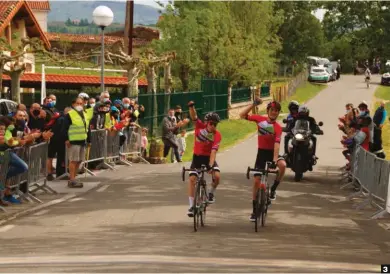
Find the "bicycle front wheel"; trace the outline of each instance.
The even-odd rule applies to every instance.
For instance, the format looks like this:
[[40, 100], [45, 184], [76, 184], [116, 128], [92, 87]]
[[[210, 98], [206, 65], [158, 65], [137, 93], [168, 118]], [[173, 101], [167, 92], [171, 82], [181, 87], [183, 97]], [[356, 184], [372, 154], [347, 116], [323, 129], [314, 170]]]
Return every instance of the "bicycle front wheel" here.
[[201, 202], [202, 204], [201, 195], [201, 186], [199, 182], [197, 182], [196, 187], [194, 201], [194, 215], [193, 219], [194, 225], [194, 231], [197, 232], [199, 225], [201, 210]]
[[258, 188], [256, 196], [255, 213], [256, 218], [255, 221], [255, 232], [258, 232], [259, 223], [261, 215], [260, 204], [260, 200], [261, 194], [260, 196], [260, 191]]
[[260, 198], [261, 217], [261, 224], [263, 228], [265, 225], [266, 218], [267, 214], [268, 201], [266, 193], [264, 189], [261, 189], [260, 194], [261, 197]]
[[202, 209], [200, 217], [201, 225], [203, 228], [205, 225], [206, 221], [206, 217], [207, 201], [208, 201], [206, 189], [203, 185], [201, 192], [202, 202]]

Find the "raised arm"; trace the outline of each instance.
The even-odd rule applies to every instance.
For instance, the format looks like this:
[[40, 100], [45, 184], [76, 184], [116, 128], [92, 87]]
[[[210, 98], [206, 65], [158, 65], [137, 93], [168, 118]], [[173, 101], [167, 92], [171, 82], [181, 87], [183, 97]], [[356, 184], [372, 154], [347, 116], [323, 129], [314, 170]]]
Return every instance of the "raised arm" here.
[[189, 110], [189, 114], [192, 121], [194, 121], [198, 120], [197, 113], [195, 107], [195, 103], [192, 101], [191, 100], [188, 104]]
[[255, 98], [254, 102], [246, 107], [240, 114], [240, 118], [243, 119], [247, 119], [249, 112], [252, 110], [253, 106], [257, 106], [263, 103], [262, 99], [261, 99], [257, 97], [258, 98]]

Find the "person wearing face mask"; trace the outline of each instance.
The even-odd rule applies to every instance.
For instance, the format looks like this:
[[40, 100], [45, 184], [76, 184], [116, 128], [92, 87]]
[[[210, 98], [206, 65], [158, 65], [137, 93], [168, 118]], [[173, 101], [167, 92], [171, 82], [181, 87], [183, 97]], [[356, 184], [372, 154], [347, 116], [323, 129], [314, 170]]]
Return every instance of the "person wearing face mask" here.
[[88, 104], [87, 108], [92, 108], [93, 110], [96, 104], [96, 102], [95, 98], [91, 98], [88, 100]]
[[43, 116], [45, 115], [45, 112], [42, 110], [40, 105], [36, 103], [35, 103], [31, 105], [29, 112], [30, 120], [29, 118], [28, 127], [32, 130], [39, 130], [37, 131], [43, 132], [44, 130], [45, 120]]
[[60, 115], [52, 129], [53, 131], [53, 136], [50, 141], [56, 148], [57, 156], [56, 167], [55, 171], [56, 175], [57, 178], [64, 174], [66, 172], [65, 167], [65, 150], [66, 144], [65, 146], [67, 132], [65, 129], [66, 120], [66, 116], [69, 112], [72, 109], [68, 107], [64, 109], [64, 110]]
[[66, 116], [64, 128], [65, 128], [67, 133], [65, 137], [69, 163], [69, 169], [70, 177], [68, 183], [68, 188], [83, 188], [83, 183], [76, 181], [76, 176], [81, 162], [85, 160], [85, 155], [88, 137], [90, 133], [90, 122], [92, 118], [92, 111], [84, 111], [84, 102], [83, 98], [78, 97], [72, 101], [72, 108]]
[[[55, 95], [52, 94], [47, 97], [44, 100], [42, 108], [46, 113], [45, 123], [44, 130], [47, 131], [53, 132], [53, 128], [57, 120], [60, 116], [60, 115], [59, 111], [55, 108], [56, 103], [56, 99]], [[54, 175], [53, 159], [56, 157], [57, 153], [57, 148], [54, 143], [55, 142], [50, 142], [48, 148], [47, 170], [48, 174], [47, 179], [48, 180], [50, 181], [54, 179], [53, 173]], [[56, 138], [54, 135], [51, 137]]]

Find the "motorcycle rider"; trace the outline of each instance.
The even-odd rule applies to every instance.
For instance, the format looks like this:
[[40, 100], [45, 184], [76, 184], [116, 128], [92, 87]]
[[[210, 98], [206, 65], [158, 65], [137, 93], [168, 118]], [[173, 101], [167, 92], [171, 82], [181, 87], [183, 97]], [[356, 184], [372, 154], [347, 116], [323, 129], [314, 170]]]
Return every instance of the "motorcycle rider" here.
[[288, 143], [291, 138], [291, 131], [293, 128], [295, 124], [295, 121], [298, 116], [299, 104], [297, 101], [291, 101], [288, 106], [288, 108], [290, 112], [286, 119], [287, 121], [286, 126], [284, 131], [288, 134], [285, 135], [284, 144], [284, 149], [285, 157], [288, 153]]
[[[311, 137], [313, 142], [312, 155], [312, 160], [313, 160], [312, 164], [314, 164], [317, 159], [318, 161], [318, 157], [316, 157], [316, 145], [317, 139], [315, 135], [315, 134], [320, 135], [324, 134], [323, 133], [323, 132], [319, 127], [316, 122], [314, 118], [310, 116], [310, 112], [307, 106], [303, 105], [301, 105], [298, 110], [298, 116], [295, 120], [305, 120], [309, 122], [309, 126], [310, 130], [312, 133]], [[308, 170], [312, 171], [312, 167]]]

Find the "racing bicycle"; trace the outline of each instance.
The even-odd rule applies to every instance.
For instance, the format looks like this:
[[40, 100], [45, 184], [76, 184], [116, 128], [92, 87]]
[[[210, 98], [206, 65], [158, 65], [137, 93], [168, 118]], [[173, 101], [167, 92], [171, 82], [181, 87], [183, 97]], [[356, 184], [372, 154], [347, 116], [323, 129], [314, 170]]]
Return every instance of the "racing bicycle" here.
[[250, 172], [254, 172], [256, 174], [260, 174], [261, 177], [260, 182], [257, 187], [257, 192], [255, 202], [256, 202], [255, 207], [255, 214], [256, 218], [255, 222], [255, 231], [258, 232], [259, 222], [264, 227], [268, 210], [270, 203], [270, 188], [268, 182], [268, 174], [272, 173], [277, 175], [278, 171], [270, 171], [268, 166], [272, 165], [272, 162], [266, 162], [265, 169], [261, 169], [253, 168], [248, 167], [247, 171], [246, 176], [249, 181], [250, 177]]
[[207, 183], [204, 177], [204, 173], [209, 171], [205, 165], [202, 165], [200, 169], [187, 169], [183, 166], [182, 173], [182, 177], [183, 183], [185, 180], [185, 172], [197, 172], [197, 180], [195, 185], [194, 206], [194, 215], [193, 219], [194, 225], [194, 230], [196, 233], [199, 227], [199, 223], [203, 228], [206, 220], [206, 212], [208, 204], [209, 204], [208, 199]]

